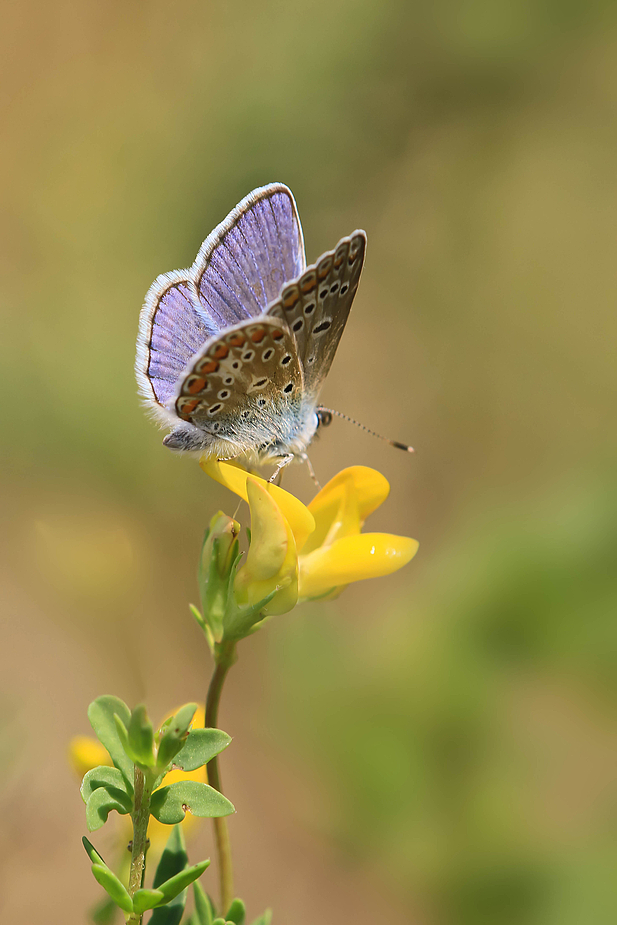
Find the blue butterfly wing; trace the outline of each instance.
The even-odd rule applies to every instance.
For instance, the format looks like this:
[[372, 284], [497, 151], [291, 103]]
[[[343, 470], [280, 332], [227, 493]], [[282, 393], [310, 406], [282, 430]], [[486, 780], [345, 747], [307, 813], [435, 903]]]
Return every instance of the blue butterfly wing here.
[[140, 318], [137, 346], [136, 372], [140, 393], [157, 416], [165, 423], [171, 423], [175, 417], [170, 405], [178, 380], [192, 358], [209, 338], [241, 321], [263, 314], [268, 304], [277, 298], [283, 285], [303, 272], [306, 266], [302, 230], [293, 194], [284, 184], [275, 183], [255, 190], [242, 200], [205, 240], [191, 269], [168, 273], [158, 278], [148, 292]]
[[270, 302], [277, 298], [283, 285], [303, 272], [306, 265], [302, 232], [295, 202], [291, 191], [282, 184], [271, 184], [251, 192], [207, 238], [200, 250], [191, 272], [205, 314], [214, 319], [221, 329], [251, 317], [263, 314]]

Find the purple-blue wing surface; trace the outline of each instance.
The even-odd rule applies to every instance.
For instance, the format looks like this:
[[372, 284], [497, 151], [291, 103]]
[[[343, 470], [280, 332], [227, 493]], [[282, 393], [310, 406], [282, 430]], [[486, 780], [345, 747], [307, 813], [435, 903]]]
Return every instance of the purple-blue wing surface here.
[[204, 314], [216, 324], [219, 330], [251, 317], [263, 314], [268, 304], [278, 297], [282, 286], [302, 273], [306, 265], [302, 230], [292, 192], [282, 184], [274, 183], [251, 192], [205, 240], [190, 272], [197, 289]]
[[175, 385], [190, 359], [216, 331], [216, 327], [201, 313], [196, 290], [190, 281], [178, 277], [186, 276], [186, 270], [160, 276], [148, 292], [140, 320], [136, 368], [140, 391], [143, 397], [165, 406], [173, 394]]

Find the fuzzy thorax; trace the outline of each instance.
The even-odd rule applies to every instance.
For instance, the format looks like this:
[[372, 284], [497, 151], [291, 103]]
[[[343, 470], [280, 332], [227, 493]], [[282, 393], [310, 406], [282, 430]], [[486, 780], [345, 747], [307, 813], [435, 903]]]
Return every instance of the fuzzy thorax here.
[[260, 464], [286, 456], [302, 457], [313, 439], [319, 423], [314, 403], [285, 403], [257, 411], [240, 421], [229, 418], [221, 423], [220, 429], [216, 434], [186, 422], [179, 423], [163, 440], [164, 444], [171, 449], [181, 452], [195, 452], [219, 460], [246, 457], [250, 464]]

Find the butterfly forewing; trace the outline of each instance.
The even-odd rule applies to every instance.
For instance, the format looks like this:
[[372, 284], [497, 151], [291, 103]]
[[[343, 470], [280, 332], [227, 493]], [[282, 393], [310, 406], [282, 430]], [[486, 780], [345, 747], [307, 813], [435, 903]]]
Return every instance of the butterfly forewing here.
[[364, 261], [366, 242], [366, 234], [362, 231], [356, 231], [350, 237], [342, 238], [334, 250], [325, 253], [318, 261], [295, 280], [283, 287], [279, 297], [268, 309], [268, 315], [285, 320], [293, 334], [303, 369], [305, 390], [310, 394], [316, 394], [329, 370], [345, 326], [357, 288]]
[[277, 297], [283, 284], [301, 274], [306, 266], [302, 231], [294, 199], [289, 189], [281, 184], [272, 184], [251, 192], [212, 233], [203, 244], [191, 271], [205, 311], [216, 321], [219, 328], [229, 326], [240, 320], [262, 314], [270, 302]]
[[265, 315], [236, 324], [208, 341], [186, 370], [176, 391], [174, 410], [179, 417], [210, 433], [224, 436], [235, 435], [245, 422], [253, 422], [274, 406], [284, 406], [298, 400], [302, 390], [302, 374], [294, 342], [285, 323]]

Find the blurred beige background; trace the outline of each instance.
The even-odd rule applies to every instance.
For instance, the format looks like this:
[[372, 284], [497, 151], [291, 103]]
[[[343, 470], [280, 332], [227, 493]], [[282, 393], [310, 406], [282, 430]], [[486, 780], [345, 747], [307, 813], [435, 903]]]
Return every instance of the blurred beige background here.
[[[336, 420], [311, 455], [322, 482], [347, 464], [374, 465], [391, 480], [393, 494], [369, 526], [419, 538], [419, 556], [396, 577], [352, 586], [337, 602], [296, 610], [243, 644], [222, 705], [221, 724], [236, 739], [222, 762], [225, 786], [238, 811], [231, 824], [239, 889], [253, 917], [272, 904], [275, 925], [494, 925], [601, 925], [615, 921], [616, 799], [615, 677], [616, 655], [615, 317], [617, 204], [617, 32], [614, 6], [602, 0], [526, 0], [245, 2], [6, 2], [1, 35], [0, 266], [2, 277], [2, 582], [4, 586], [1, 700], [2, 921], [82, 924], [99, 894], [80, 844], [86, 820], [65, 750], [72, 735], [87, 732], [86, 705], [101, 692], [148, 702], [154, 716], [205, 693], [209, 664], [205, 645], [188, 614], [201, 535], [212, 511], [236, 502], [208, 481], [193, 460], [173, 457], [138, 405], [132, 369], [139, 307], [156, 274], [190, 264], [202, 240], [249, 189], [276, 179], [292, 186], [303, 218], [309, 262], [358, 225], [369, 233], [367, 264], [351, 318], [323, 394], [323, 401], [418, 449], [411, 459]], [[188, 847], [195, 861], [213, 850], [207, 821]], [[301, 468], [285, 483], [308, 501], [313, 487]], [[108, 847], [115, 836], [105, 830], [96, 843]]]

